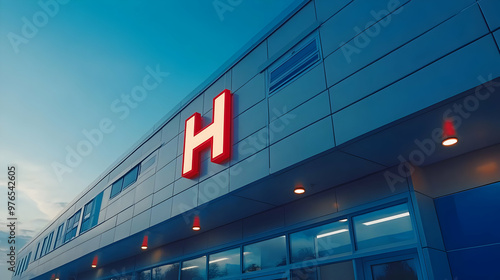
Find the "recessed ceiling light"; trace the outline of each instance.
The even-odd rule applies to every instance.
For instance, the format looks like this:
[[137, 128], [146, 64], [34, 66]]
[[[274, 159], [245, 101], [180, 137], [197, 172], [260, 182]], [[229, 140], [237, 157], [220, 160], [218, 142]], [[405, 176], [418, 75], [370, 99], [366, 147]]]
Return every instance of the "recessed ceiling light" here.
[[294, 190], [294, 193], [297, 194], [301, 194], [305, 193], [305, 188], [301, 185], [297, 185]]

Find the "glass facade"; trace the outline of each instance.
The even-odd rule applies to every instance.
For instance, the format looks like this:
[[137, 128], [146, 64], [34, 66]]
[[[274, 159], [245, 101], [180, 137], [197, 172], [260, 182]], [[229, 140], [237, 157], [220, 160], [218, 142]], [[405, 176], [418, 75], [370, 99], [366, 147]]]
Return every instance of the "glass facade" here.
[[204, 256], [199, 258], [186, 261], [185, 260], [182, 264], [181, 273], [181, 280], [196, 280], [207, 279], [206, 262], [206, 256]]
[[239, 274], [241, 269], [240, 260], [241, 249], [239, 248], [230, 250], [210, 255], [209, 258], [209, 272], [208, 270], [209, 279], [216, 279], [225, 277], [230, 276], [235, 276]]
[[[409, 209], [407, 204], [401, 204], [361, 214], [353, 214], [339, 220], [263, 240], [200, 256], [196, 258], [154, 267], [137, 273], [136, 279], [153, 280], [174, 280], [179, 279], [183, 280], [242, 279], [252, 279], [268, 271], [277, 277], [268, 279], [314, 280], [335, 279], [355, 280], [354, 259], [357, 251], [379, 250], [379, 245], [392, 245], [396, 248], [401, 245], [400, 241], [416, 244], [416, 240]], [[413, 272], [418, 269], [414, 259], [398, 259], [369, 265], [370, 272], [378, 279], [413, 279]], [[390, 278], [400, 274], [411, 278]]]
[[351, 252], [351, 244], [348, 220], [346, 219], [337, 222], [295, 233], [290, 235], [291, 243], [291, 256], [292, 262], [297, 262], [344, 253]]
[[403, 204], [375, 211], [354, 217], [353, 219], [356, 242], [356, 246], [358, 250], [365, 249], [382, 245], [396, 244], [405, 241], [413, 240], [415, 237], [409, 211], [406, 204]]
[[286, 248], [286, 236], [282, 236], [257, 243], [245, 246], [243, 256], [244, 272], [248, 272], [260, 270], [275, 267], [282, 266], [287, 264], [286, 255], [287, 257]]
[[355, 280], [355, 277], [353, 263], [352, 261], [346, 261], [342, 262], [334, 263], [319, 266], [315, 266], [292, 270], [291, 273], [291, 280], [333, 280], [337, 279], [346, 280]]

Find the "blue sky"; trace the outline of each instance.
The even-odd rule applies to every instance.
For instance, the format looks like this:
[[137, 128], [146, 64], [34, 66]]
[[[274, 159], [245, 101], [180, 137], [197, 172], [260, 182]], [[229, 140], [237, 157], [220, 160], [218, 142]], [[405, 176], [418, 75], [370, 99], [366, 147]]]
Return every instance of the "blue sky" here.
[[[64, 206], [74, 198], [157, 123], [167, 113], [267, 26], [297, 1], [293, 0], [247, 0], [141, 1], [84, 1], [54, 0], [28, 1], [0, 0], [0, 128], [2, 137], [0, 141], [1, 185], [5, 191], [6, 167], [14, 163], [18, 167], [17, 214], [18, 220], [19, 248], [61, 211]], [[64, 162], [69, 150], [76, 150], [86, 135], [82, 132], [98, 129], [103, 121], [109, 123], [113, 130], [104, 134], [79, 162], [58, 176], [53, 166]], [[123, 105], [122, 95], [129, 95], [136, 86], [140, 86], [148, 72], [147, 68], [166, 74], [151, 83], [155, 85], [133, 109], [128, 105], [129, 112], [126, 117], [112, 108], [112, 104]], [[0, 251], [5, 259], [6, 240], [5, 236], [6, 198], [0, 199]], [[0, 279], [10, 277], [2, 260], [0, 268]]]

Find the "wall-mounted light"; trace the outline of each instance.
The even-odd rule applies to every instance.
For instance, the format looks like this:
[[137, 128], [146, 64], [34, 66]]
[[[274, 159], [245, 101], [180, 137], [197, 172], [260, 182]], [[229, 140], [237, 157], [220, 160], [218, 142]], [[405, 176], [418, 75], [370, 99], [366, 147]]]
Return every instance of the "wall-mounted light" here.
[[192, 230], [193, 229], [195, 231], [199, 231], [201, 229], [200, 225], [200, 221], [199, 216], [195, 216], [193, 222]]
[[146, 236], [148, 235], [144, 236], [141, 247], [142, 250], [144, 250], [148, 249], [148, 236]]
[[294, 189], [294, 193], [297, 194], [301, 194], [305, 193], [305, 189], [302, 184], [297, 184]]
[[453, 124], [451, 120], [445, 120], [443, 127], [443, 136], [442, 145], [445, 146], [450, 146], [454, 145], [458, 143], [458, 138]]
[[94, 268], [98, 267], [97, 266], [98, 257], [96, 256], [95, 256], [92, 262], [92, 263], [91, 267]]

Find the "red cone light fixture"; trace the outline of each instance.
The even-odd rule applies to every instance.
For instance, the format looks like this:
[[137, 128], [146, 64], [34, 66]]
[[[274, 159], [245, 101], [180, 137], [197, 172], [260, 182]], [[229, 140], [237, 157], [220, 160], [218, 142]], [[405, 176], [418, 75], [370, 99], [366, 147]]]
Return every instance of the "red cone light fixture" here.
[[457, 142], [458, 144], [458, 140], [454, 126], [451, 120], [445, 120], [443, 128], [443, 136], [442, 145], [445, 146], [451, 146], [456, 144]]
[[146, 236], [148, 235], [144, 236], [143, 241], [141, 247], [141, 249], [145, 250], [148, 249], [148, 236]]
[[99, 257], [95, 256], [92, 263], [91, 267], [94, 268], [98, 267], [97, 266], [97, 262], [98, 258]]
[[192, 229], [195, 231], [199, 231], [201, 229], [200, 225], [200, 221], [199, 216], [195, 216], [194, 218], [193, 225]]

